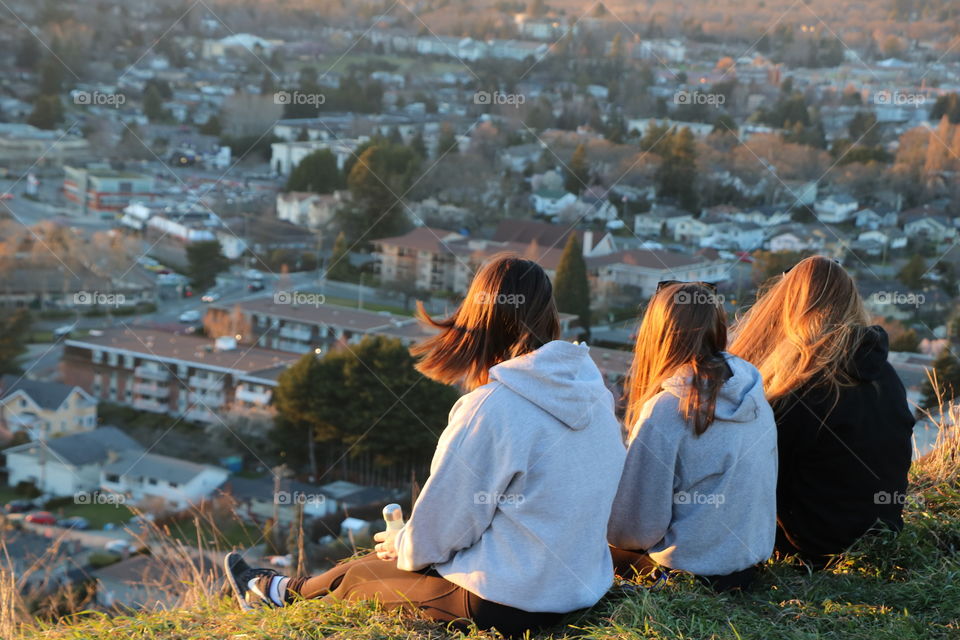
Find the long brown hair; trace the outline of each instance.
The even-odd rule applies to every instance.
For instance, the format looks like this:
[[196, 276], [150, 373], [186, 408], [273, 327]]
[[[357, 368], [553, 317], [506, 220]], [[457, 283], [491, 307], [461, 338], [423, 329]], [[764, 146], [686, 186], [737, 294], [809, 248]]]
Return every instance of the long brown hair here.
[[452, 315], [442, 320], [433, 319], [426, 312], [422, 304], [418, 302], [418, 318], [429, 326], [439, 329], [438, 333], [411, 347], [411, 353], [420, 358], [417, 369], [429, 378], [448, 384], [461, 384], [470, 390], [489, 382], [488, 369], [500, 362], [528, 353], [560, 337], [559, 319], [549, 278], [538, 264], [508, 254], [498, 254], [482, 267], [475, 276], [464, 299]]
[[701, 283], [676, 283], [665, 286], [651, 298], [637, 336], [633, 361], [626, 385], [627, 406], [626, 423], [632, 439], [644, 404], [659, 392], [664, 382], [686, 368], [691, 375], [688, 390], [681, 399], [680, 414], [692, 425], [697, 436], [703, 434], [713, 422], [719, 391], [728, 375], [728, 369], [722, 353], [726, 346], [727, 333], [725, 313], [720, 298], [713, 289]]
[[769, 281], [759, 299], [736, 325], [730, 351], [755, 365], [762, 375], [767, 398], [776, 410], [789, 395], [811, 381], [838, 395], [840, 387], [855, 384], [849, 372], [849, 364], [863, 337], [869, 318], [852, 277], [835, 261], [822, 256], [811, 256], [801, 261], [786, 273]]

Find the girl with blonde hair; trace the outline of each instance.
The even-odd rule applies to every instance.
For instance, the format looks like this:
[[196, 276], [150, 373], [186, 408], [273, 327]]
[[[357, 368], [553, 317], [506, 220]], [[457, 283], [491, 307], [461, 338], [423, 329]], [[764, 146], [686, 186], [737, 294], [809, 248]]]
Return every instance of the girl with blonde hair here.
[[777, 551], [799, 555], [820, 567], [881, 521], [896, 531], [902, 527], [901, 513], [911, 458], [911, 439], [914, 420], [907, 404], [904, 387], [888, 361], [888, 337], [880, 326], [872, 326], [852, 277], [835, 260], [812, 255], [773, 281], [736, 326], [730, 351], [753, 363], [762, 374], [767, 396], [775, 412], [779, 439], [778, 520]]

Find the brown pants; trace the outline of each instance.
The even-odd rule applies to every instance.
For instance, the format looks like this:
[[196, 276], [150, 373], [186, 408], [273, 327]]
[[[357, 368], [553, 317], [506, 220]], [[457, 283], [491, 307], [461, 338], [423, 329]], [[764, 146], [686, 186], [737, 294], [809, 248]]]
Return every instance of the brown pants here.
[[400, 608], [410, 611], [418, 611], [430, 619], [464, 628], [472, 622], [482, 629], [495, 628], [507, 636], [519, 635], [528, 629], [535, 630], [556, 624], [563, 614], [549, 613], [532, 613], [486, 600], [446, 580], [433, 570], [410, 572], [398, 569], [395, 561], [382, 561], [374, 554], [370, 554], [341, 564], [318, 576], [291, 579], [287, 586], [286, 600], [325, 598], [341, 600], [377, 600], [387, 610]]
[[[658, 565], [645, 551], [632, 551], [621, 549], [611, 546], [610, 550], [613, 560], [615, 576], [625, 579], [637, 579], [642, 580], [651, 578], [655, 579], [674, 570]], [[746, 590], [750, 587], [757, 573], [756, 566], [725, 575], [713, 576], [694, 576], [701, 582], [719, 592]]]

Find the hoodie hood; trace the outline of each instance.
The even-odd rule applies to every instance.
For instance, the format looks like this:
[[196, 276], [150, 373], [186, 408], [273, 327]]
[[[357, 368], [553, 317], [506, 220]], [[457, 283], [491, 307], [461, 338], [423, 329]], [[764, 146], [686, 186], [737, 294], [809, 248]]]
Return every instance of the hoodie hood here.
[[[715, 415], [716, 420], [732, 422], [750, 422], [757, 419], [759, 407], [766, 402], [763, 389], [762, 379], [758, 370], [752, 365], [737, 357], [725, 352], [726, 361], [733, 374], [721, 387], [717, 400]], [[679, 373], [665, 381], [662, 386], [664, 390], [679, 398], [683, 398], [689, 389], [691, 373], [687, 370]]]
[[851, 361], [850, 373], [861, 381], [872, 381], [881, 377], [888, 357], [889, 345], [888, 335], [882, 327], [875, 325], [867, 328]]
[[566, 341], [557, 340], [548, 343], [535, 351], [500, 363], [490, 369], [490, 379], [498, 382], [550, 414], [572, 430], [581, 430], [602, 417], [608, 417], [613, 405], [612, 395], [605, 385], [601, 373], [589, 355], [589, 347], [585, 344], [574, 344]]

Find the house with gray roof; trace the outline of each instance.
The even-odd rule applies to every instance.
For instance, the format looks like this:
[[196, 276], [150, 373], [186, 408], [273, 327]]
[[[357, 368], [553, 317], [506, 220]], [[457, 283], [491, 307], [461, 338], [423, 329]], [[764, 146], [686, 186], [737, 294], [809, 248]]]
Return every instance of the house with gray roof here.
[[0, 432], [12, 434], [22, 430], [32, 439], [94, 429], [97, 421], [97, 400], [81, 388], [56, 382], [34, 380], [21, 376], [7, 374], [0, 377]]
[[89, 431], [30, 442], [4, 450], [9, 486], [15, 486], [21, 482], [33, 483], [41, 492], [57, 496], [69, 496], [98, 489], [101, 481], [101, 468], [111, 460], [125, 454], [140, 455], [144, 450], [142, 446], [116, 427], [106, 426]]
[[156, 454], [127, 451], [108, 461], [101, 469], [100, 485], [103, 490], [127, 496], [129, 500], [153, 511], [179, 511], [210, 497], [226, 480], [230, 472], [223, 468]]

